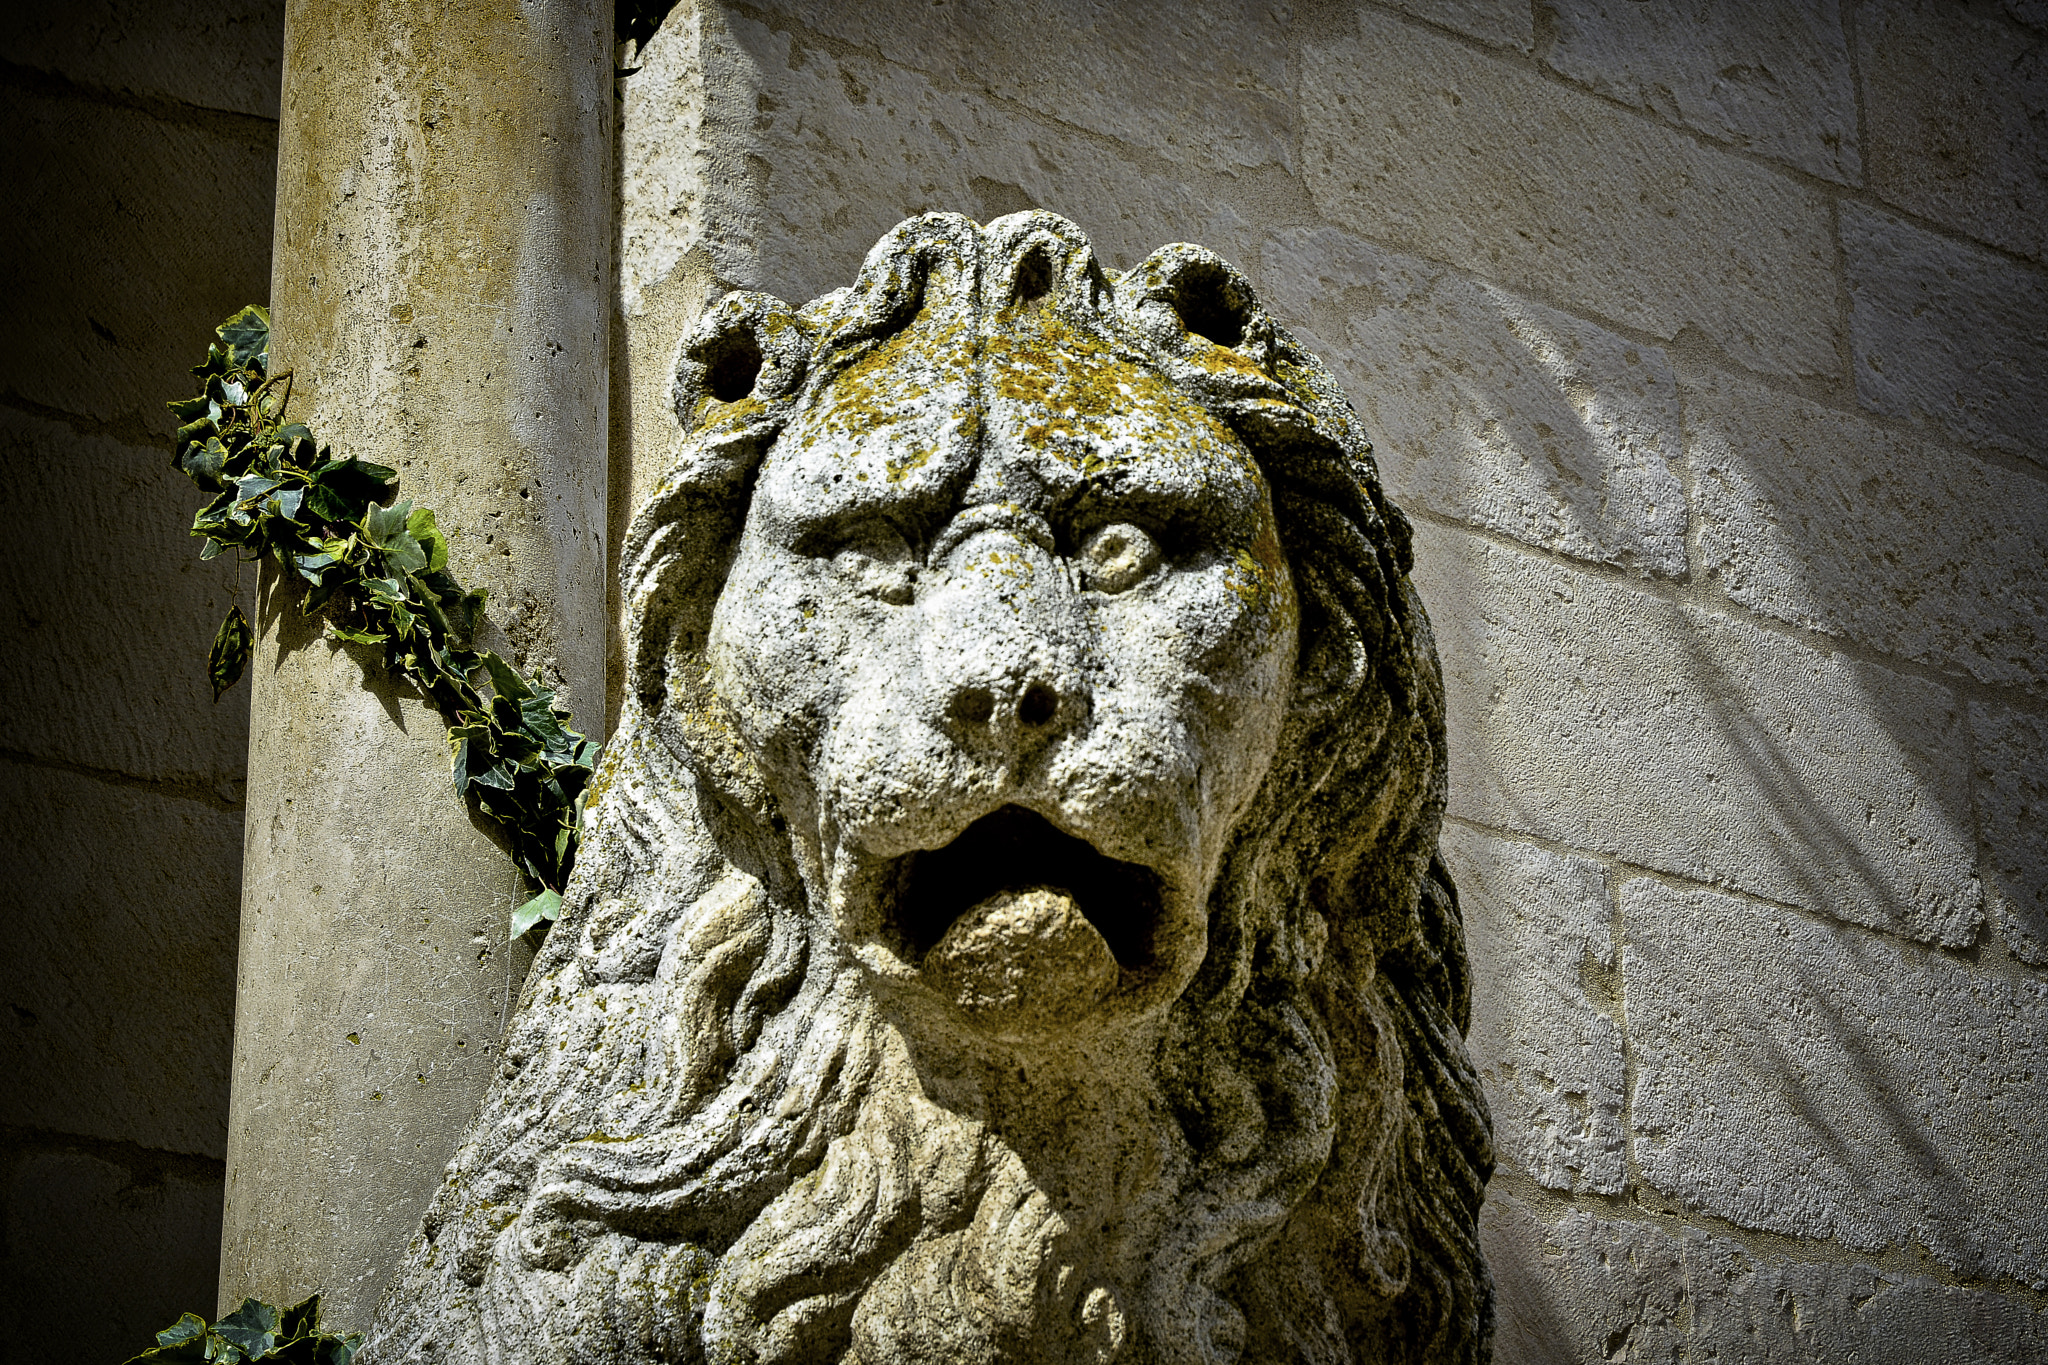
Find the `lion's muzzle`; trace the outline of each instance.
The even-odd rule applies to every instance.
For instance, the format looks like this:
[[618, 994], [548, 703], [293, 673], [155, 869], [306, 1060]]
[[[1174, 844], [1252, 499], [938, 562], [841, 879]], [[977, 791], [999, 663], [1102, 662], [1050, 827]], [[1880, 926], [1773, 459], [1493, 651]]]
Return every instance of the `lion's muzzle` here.
[[925, 982], [999, 1035], [1038, 1033], [1089, 1014], [1115, 990], [1122, 976], [1149, 966], [1162, 903], [1159, 877], [1148, 868], [1107, 857], [1084, 840], [1062, 832], [1043, 817], [1017, 806], [1005, 806], [971, 825], [943, 848], [908, 855], [895, 870], [889, 915], [897, 932], [920, 961]]

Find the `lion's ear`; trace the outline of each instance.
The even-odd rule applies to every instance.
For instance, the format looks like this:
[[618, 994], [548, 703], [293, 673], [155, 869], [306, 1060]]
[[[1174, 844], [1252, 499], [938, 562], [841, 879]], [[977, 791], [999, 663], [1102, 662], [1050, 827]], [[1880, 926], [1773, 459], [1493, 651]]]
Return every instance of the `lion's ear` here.
[[745, 425], [767, 414], [776, 402], [793, 394], [803, 378], [813, 341], [799, 313], [777, 297], [759, 293], [733, 291], [707, 310], [682, 340], [677, 359], [673, 393], [676, 415], [686, 435], [694, 435], [707, 426]]
[[666, 688], [666, 661], [676, 638], [703, 634], [745, 513], [750, 476], [790, 416], [811, 358], [815, 324], [781, 300], [761, 293], [733, 292], [705, 311], [681, 341], [675, 367], [674, 405], [687, 439], [674, 465], [635, 517], [621, 551], [621, 583], [628, 609], [629, 687], [644, 700], [654, 704]]
[[1123, 333], [1149, 351], [1164, 375], [1257, 449], [1286, 447], [1315, 434], [1314, 415], [1274, 376], [1275, 324], [1259, 305], [1254, 288], [1241, 272], [1211, 250], [1189, 243], [1175, 243], [1158, 250], [1116, 281], [1114, 312]]

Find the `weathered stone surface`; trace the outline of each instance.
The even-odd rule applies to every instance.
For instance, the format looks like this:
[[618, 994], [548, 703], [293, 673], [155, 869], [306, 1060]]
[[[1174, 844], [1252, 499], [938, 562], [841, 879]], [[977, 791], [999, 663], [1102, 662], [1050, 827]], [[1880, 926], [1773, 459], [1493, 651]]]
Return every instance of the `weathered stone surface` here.
[[[434, 509], [462, 582], [490, 591], [484, 638], [596, 731], [604, 700], [606, 467], [611, 226], [612, 9], [590, 0], [536, 0], [443, 12], [431, 7], [303, 2], [288, 24], [270, 364], [294, 372], [291, 413], [339, 450], [398, 469], [402, 495]], [[280, 597], [273, 577], [253, 656], [248, 821], [221, 1275], [225, 1292], [288, 1302], [317, 1285], [336, 1321], [366, 1325], [423, 1202], [501, 1059], [494, 1053], [528, 954], [506, 941], [510, 907], [530, 894], [487, 823], [452, 791], [444, 717], [393, 682], [373, 648], [337, 644]]]
[[1629, 0], [1562, 0], [1553, 6], [1556, 37], [1545, 59], [1558, 72], [1600, 93], [1825, 178], [1852, 185], [1861, 183], [1855, 94], [1843, 15], [1837, 0], [1774, 3], [1770, 0], [1695, 0], [1679, 5], [1633, 3]]
[[1971, 717], [1977, 768], [1977, 815], [1987, 854], [1983, 870], [2007, 948], [2024, 961], [2048, 966], [2048, 830], [2048, 722], [2041, 715], [1986, 702], [1972, 703]]
[[1274, 233], [1261, 247], [1267, 302], [1284, 321], [1308, 325], [1308, 335], [1337, 338], [1323, 353], [1358, 407], [1389, 489], [1406, 506], [1420, 506], [1574, 557], [1619, 565], [1644, 574], [1681, 575], [1686, 566], [1684, 491], [1675, 470], [1681, 451], [1677, 386], [1663, 352], [1415, 258], [1384, 251], [1334, 228]]
[[1962, 10], [1935, 0], [1882, 0], [1858, 7], [1857, 44], [1867, 119], [1869, 182], [1887, 200], [1966, 235], [2038, 260], [2048, 259], [2048, 64], [2043, 63], [2040, 38], [1980, 10]]
[[2016, 1298], [1851, 1263], [1764, 1258], [1729, 1239], [1694, 1228], [1604, 1219], [1575, 1210], [1547, 1224], [1518, 1199], [1496, 1193], [1482, 1214], [1482, 1235], [1499, 1293], [1495, 1365], [1639, 1365], [1680, 1360], [1737, 1361], [1763, 1365], [1917, 1365], [1930, 1361], [2015, 1365], [2048, 1353], [2048, 1316]]
[[2048, 338], [2038, 323], [2048, 312], [2048, 281], [2011, 261], [1931, 233], [1857, 203], [1841, 205], [1841, 232], [1851, 308], [1851, 339], [1858, 400], [1879, 413], [1918, 418], [1959, 439], [2012, 451], [2048, 465]]
[[144, 431], [171, 432], [163, 402], [188, 390], [194, 349], [229, 312], [267, 296], [275, 130], [255, 123], [223, 128], [177, 122], [67, 94], [34, 94], [17, 86], [0, 92], [0, 119], [6, 126], [12, 180], [34, 186], [38, 203], [64, 205], [63, 213], [22, 213], [0, 255], [0, 291], [8, 300], [10, 325], [0, 335], [0, 371], [13, 395], [46, 407]]
[[8, 1012], [0, 1021], [0, 1125], [78, 1134], [217, 1158], [222, 1155], [227, 1106], [242, 826], [240, 815], [211, 805], [43, 768], [9, 763], [0, 787], [0, 818], [12, 833], [10, 877], [19, 890], [4, 991]]
[[839, 1361], [1134, 1360], [1364, 1362], [1474, 1358], [1488, 1295], [1473, 1228], [1492, 1158], [1483, 1101], [1460, 1038], [1470, 984], [1437, 849], [1443, 734], [1429, 627], [1406, 580], [1402, 534], [1329, 373], [1276, 329], [1236, 270], [1200, 247], [1171, 245], [1111, 281], [1072, 222], [1035, 211], [979, 225], [956, 213], [906, 221], [875, 247], [852, 286], [797, 309], [761, 294], [726, 295], [682, 343], [674, 399], [689, 440], [626, 542], [629, 692], [565, 910], [527, 984], [499, 1077], [386, 1299], [364, 1363], [501, 1359]]
[[1959, 1274], [2048, 1286], [2048, 1171], [2037, 1158], [2048, 1135], [2048, 980], [1994, 978], [1972, 963], [1813, 921], [1793, 912], [1700, 889], [1678, 890], [1644, 878], [1623, 886], [1623, 969], [1636, 1082], [1629, 1104], [1636, 1160], [1645, 1180], [1687, 1206], [1760, 1230], [1835, 1241], [1864, 1251], [1919, 1245]]
[[0, 33], [0, 60], [62, 76], [81, 86], [276, 119], [285, 8], [278, 0], [78, 0], [61, 5], [22, 7]]
[[[1259, 239], [1237, 211], [1190, 186], [1180, 174], [1134, 163], [1129, 154], [1058, 124], [1021, 117], [971, 92], [943, 87], [922, 73], [868, 55], [795, 44], [790, 34], [730, 12], [705, 24], [703, 38], [650, 46], [647, 62], [704, 61], [708, 122], [745, 120], [695, 215], [684, 214], [671, 229], [703, 234], [715, 271], [727, 282], [795, 297], [818, 295], [848, 279], [877, 237], [910, 213], [961, 208], [985, 220], [1016, 210], [1055, 203], [1089, 230], [1107, 267], [1128, 268], [1161, 239], [1200, 240], [1237, 259], [1249, 259]], [[676, 244], [646, 251], [650, 259], [683, 259]], [[688, 150], [649, 148], [655, 160]]]
[[[963, 0], [943, 6], [806, 4], [799, 0], [770, 0], [762, 8], [780, 19], [856, 44], [937, 78], [946, 87], [981, 93], [1175, 160], [1226, 170], [1290, 160], [1292, 72], [1290, 12], [1259, 0]], [[819, 58], [814, 44], [801, 61]]]
[[1964, 716], [1955, 697], [1938, 685], [1844, 657], [1752, 623], [1670, 603], [1624, 585], [1427, 525], [1416, 528], [1416, 580], [1438, 629], [1445, 669], [1453, 812], [1490, 827], [1532, 834], [1918, 938], [1956, 945], [1974, 942], [1983, 918], [1972, 830]]
[[1846, 637], [1887, 653], [1969, 673], [1986, 683], [2048, 688], [2048, 482], [1734, 376], [1712, 376], [1687, 390], [1688, 455], [1695, 479], [1701, 566], [1738, 603], [1784, 621]]
[[1529, 52], [1534, 43], [1534, 7], [1514, 0], [1391, 0], [1392, 8], [1481, 41]]
[[1553, 1224], [1543, 1223], [1523, 1202], [1497, 1190], [1490, 1194], [1480, 1220], [1482, 1244], [1497, 1287], [1494, 1365], [1545, 1365], [1667, 1362], [1687, 1359], [1685, 1321], [1690, 1307], [1685, 1258], [1687, 1229], [1675, 1237], [1647, 1224], [1605, 1220], [1575, 1209]]
[[1499, 1158], [1550, 1188], [1616, 1194], [1626, 1187], [1626, 1137], [1622, 1115], [1625, 1072], [1621, 1034], [1617, 1024], [1619, 969], [1606, 874], [1598, 863], [1452, 825], [1444, 830], [1442, 851], [1458, 885], [1473, 973], [1473, 1021], [1468, 1044], [1488, 1094]]
[[130, 1154], [140, 1165], [125, 1166], [82, 1151], [60, 1149], [22, 1153], [8, 1164], [4, 1196], [5, 1250], [0, 1256], [0, 1340], [8, 1344], [10, 1361], [52, 1356], [82, 1361], [123, 1361], [154, 1345], [154, 1334], [188, 1311], [207, 1312], [214, 1299], [221, 1179], [193, 1162], [171, 1162], [168, 1169], [150, 1166], [147, 1153]]
[[10, 608], [0, 619], [0, 644], [9, 662], [0, 672], [0, 748], [43, 759], [211, 788], [227, 799], [237, 799], [247, 727], [247, 691], [240, 688], [215, 704], [206, 675], [209, 648], [237, 587], [233, 561], [198, 562], [198, 543], [186, 533], [200, 501], [189, 481], [168, 466], [168, 454], [14, 412], [0, 412], [0, 499], [25, 531], [0, 541], [0, 591]]
[[1838, 369], [1830, 211], [1823, 197], [1786, 177], [1389, 16], [1361, 9], [1356, 35], [1339, 29], [1305, 39], [1302, 77], [1303, 176], [1319, 210], [1339, 224], [1403, 250], [1449, 261], [1513, 288], [1668, 338], [1692, 326], [1746, 367], [1779, 374], [1832, 373]]

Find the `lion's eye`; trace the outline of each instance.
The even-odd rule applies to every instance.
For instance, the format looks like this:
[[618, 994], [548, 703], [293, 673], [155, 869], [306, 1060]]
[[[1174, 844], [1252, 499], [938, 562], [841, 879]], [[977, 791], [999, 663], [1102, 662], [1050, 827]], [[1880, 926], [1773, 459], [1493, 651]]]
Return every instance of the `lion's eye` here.
[[843, 542], [833, 557], [834, 566], [840, 573], [854, 580], [861, 591], [896, 605], [904, 605], [913, 600], [916, 569], [915, 557], [905, 537], [886, 523], [870, 523], [860, 527]]
[[1105, 593], [1120, 593], [1137, 584], [1157, 566], [1161, 558], [1158, 544], [1143, 529], [1128, 523], [1111, 523], [1090, 532], [1081, 545], [1080, 560], [1085, 587]]

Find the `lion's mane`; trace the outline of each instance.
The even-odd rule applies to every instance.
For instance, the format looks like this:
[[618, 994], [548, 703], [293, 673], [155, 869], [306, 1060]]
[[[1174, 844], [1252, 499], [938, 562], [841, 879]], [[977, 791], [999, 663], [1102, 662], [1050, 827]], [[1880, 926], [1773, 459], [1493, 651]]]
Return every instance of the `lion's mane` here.
[[[927, 1102], [882, 1079], [901, 1064], [862, 970], [802, 885], [781, 818], [707, 681], [702, 652], [758, 464], [805, 397], [918, 309], [934, 252], [994, 270], [1043, 239], [1080, 240], [1066, 220], [1033, 212], [980, 227], [951, 214], [910, 220], [877, 244], [854, 285], [798, 311], [762, 295], [730, 294], [684, 341], [676, 400], [691, 439], [634, 526], [621, 563], [631, 615], [629, 699], [594, 786], [585, 853], [508, 1032], [501, 1073], [446, 1175], [380, 1314], [365, 1361], [527, 1362], [1028, 1360], [1401, 1362], [1485, 1360], [1493, 1303], [1475, 1227], [1492, 1160], [1488, 1119], [1464, 1045], [1469, 985], [1456, 893], [1436, 849], [1446, 780], [1442, 688], [1428, 619], [1410, 583], [1409, 527], [1382, 493], [1368, 447], [1328, 371], [1264, 314], [1238, 272], [1199, 247], [1169, 246], [1112, 284], [1092, 268], [1088, 305], [1246, 442], [1266, 476], [1302, 606], [1296, 688], [1272, 771], [1238, 825], [1211, 898], [1208, 957], [1175, 1007], [1152, 1070], [1168, 1161], [1115, 1176], [1150, 1269], [1119, 1303], [1059, 1270], [1082, 1250], [994, 1124], [934, 1122]], [[1196, 343], [1228, 345], [1236, 368], [1191, 363]]]

